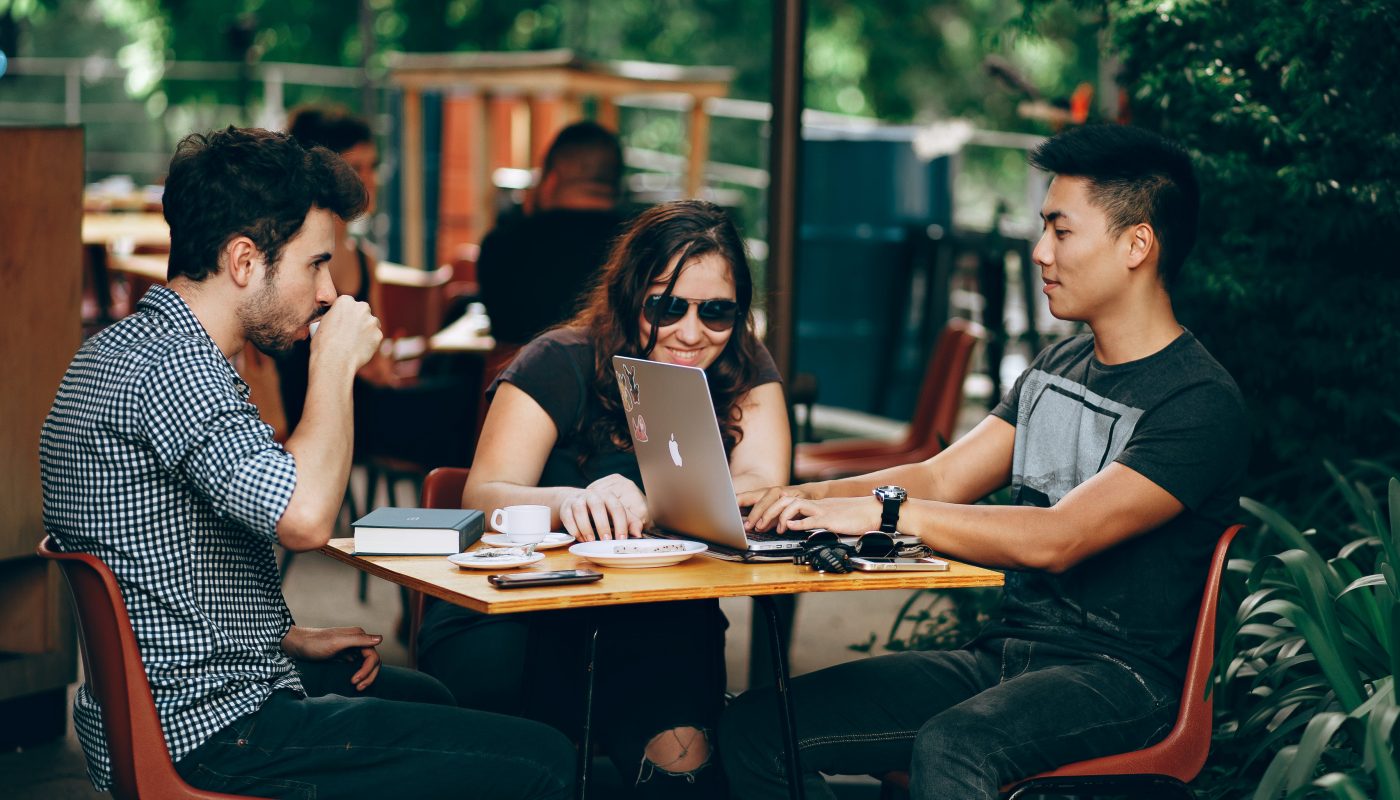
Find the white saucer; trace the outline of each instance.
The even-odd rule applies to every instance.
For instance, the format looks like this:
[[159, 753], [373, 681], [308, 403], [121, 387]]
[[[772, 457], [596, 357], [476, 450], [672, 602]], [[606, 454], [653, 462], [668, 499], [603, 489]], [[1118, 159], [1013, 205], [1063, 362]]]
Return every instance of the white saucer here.
[[486, 548], [446, 556], [447, 560], [460, 567], [476, 569], [504, 569], [531, 565], [544, 559], [544, 554], [536, 552], [527, 557], [521, 555], [495, 556], [483, 555], [499, 551], [494, 548]]
[[[536, 545], [536, 550], [546, 550], [558, 547], [575, 542], [574, 537], [568, 533], [558, 532], [552, 532], [547, 535], [545, 539]], [[483, 543], [497, 547], [516, 547], [521, 545], [509, 539], [505, 534], [495, 533], [489, 533], [480, 537]]]
[[603, 566], [626, 568], [641, 568], [666, 566], [676, 564], [708, 549], [704, 543], [689, 541], [654, 539], [629, 539], [580, 542], [570, 547], [569, 552]]

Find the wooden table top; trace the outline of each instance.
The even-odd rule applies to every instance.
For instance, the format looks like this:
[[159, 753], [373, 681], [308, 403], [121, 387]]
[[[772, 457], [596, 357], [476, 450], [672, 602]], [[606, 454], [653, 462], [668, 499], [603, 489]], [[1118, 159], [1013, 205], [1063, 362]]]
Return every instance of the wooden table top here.
[[423, 289], [438, 288], [452, 280], [453, 267], [445, 265], [430, 271], [380, 259], [376, 264], [375, 277], [381, 284]]
[[161, 213], [117, 213], [95, 212], [83, 214], [82, 223], [83, 244], [112, 245], [119, 242], [128, 242], [132, 245], [169, 246], [169, 227]]
[[142, 278], [153, 283], [165, 284], [168, 272], [168, 255], [142, 255], [114, 255], [109, 259], [108, 264], [109, 269]]
[[483, 326], [489, 326], [489, 322], [480, 317], [464, 315], [430, 337], [429, 348], [434, 351], [443, 352], [474, 353], [487, 353], [495, 348], [496, 343], [493, 337], [483, 331]]
[[[321, 552], [384, 579], [479, 612], [494, 614], [554, 609], [725, 597], [885, 589], [955, 588], [1003, 585], [1002, 573], [953, 561], [945, 572], [858, 572], [840, 575], [814, 572], [806, 567], [784, 562], [745, 564], [699, 555], [673, 566], [641, 569], [603, 567], [568, 552], [567, 546], [545, 551], [545, 559], [531, 566], [510, 570], [482, 570], [459, 568], [442, 556], [353, 556], [353, 538], [332, 539]], [[524, 572], [575, 569], [591, 569], [604, 573], [604, 579], [591, 583], [502, 590], [490, 586], [485, 577], [496, 572]]]

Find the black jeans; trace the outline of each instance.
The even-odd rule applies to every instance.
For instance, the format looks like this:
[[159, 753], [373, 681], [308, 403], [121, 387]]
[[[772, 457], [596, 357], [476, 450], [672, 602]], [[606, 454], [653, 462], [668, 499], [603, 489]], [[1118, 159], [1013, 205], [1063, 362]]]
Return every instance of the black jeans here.
[[[499, 616], [482, 615], [447, 603], [435, 602], [426, 610], [419, 638], [419, 667], [446, 683], [462, 706], [526, 716], [578, 736], [583, 712], [587, 635], [595, 623], [599, 627], [593, 724], [594, 736], [630, 787], [629, 796], [636, 798], [715, 798], [724, 796], [723, 774], [717, 763], [714, 736], [723, 707], [725, 686], [724, 633], [727, 623], [715, 600], [641, 604]], [[685, 726], [701, 730], [711, 744], [710, 757], [700, 768], [686, 773], [672, 773], [645, 760], [644, 753], [653, 736]]]
[[356, 665], [339, 662], [298, 663], [310, 697], [303, 698], [290, 691], [276, 691], [257, 712], [245, 716], [219, 731], [175, 764], [187, 783], [201, 789], [260, 797], [320, 800], [327, 798], [401, 797], [545, 798], [561, 800], [573, 796], [574, 748], [563, 735], [539, 723], [457, 708], [447, 690], [430, 676], [386, 666], [366, 693], [359, 693], [348, 683]]
[[[791, 687], [807, 798], [833, 798], [819, 773], [880, 775], [893, 771], [911, 771], [911, 796], [922, 800], [996, 798], [1002, 785], [1073, 761], [1139, 749], [1161, 739], [1173, 726], [1180, 689], [1148, 681], [1115, 659], [1048, 644], [1006, 639], [979, 641], [961, 650], [902, 653], [848, 663], [795, 678]], [[750, 800], [787, 797], [782, 740], [772, 688], [745, 693], [725, 711], [720, 738], [724, 766], [735, 796]]]

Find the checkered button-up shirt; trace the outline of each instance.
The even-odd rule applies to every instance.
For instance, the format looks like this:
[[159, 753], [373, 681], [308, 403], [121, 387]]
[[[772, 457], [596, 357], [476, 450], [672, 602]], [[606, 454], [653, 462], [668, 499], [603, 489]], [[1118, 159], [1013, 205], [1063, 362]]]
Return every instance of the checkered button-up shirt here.
[[[58, 550], [95, 554], [114, 571], [131, 619], [171, 757], [177, 761], [218, 730], [259, 708], [275, 689], [302, 691], [300, 677], [279, 644], [293, 622], [283, 596], [273, 548], [275, 529], [296, 485], [294, 458], [273, 441], [271, 428], [261, 422], [244, 383], [178, 293], [156, 286], [139, 302], [137, 312], [84, 343], [69, 367], [42, 431], [40, 453], [45, 525]], [[74, 719], [94, 786], [105, 790], [111, 783], [110, 760], [97, 699], [84, 685], [75, 696]]]

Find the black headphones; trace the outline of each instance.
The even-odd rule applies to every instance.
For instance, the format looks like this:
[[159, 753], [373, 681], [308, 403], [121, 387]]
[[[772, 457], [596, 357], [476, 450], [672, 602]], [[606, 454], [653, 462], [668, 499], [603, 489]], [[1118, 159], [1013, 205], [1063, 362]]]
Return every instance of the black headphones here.
[[898, 552], [898, 545], [893, 536], [882, 531], [873, 531], [861, 534], [854, 544], [843, 543], [835, 532], [823, 529], [812, 532], [803, 542], [802, 552], [794, 555], [794, 563], [808, 565], [813, 571], [835, 573], [847, 573], [853, 570], [851, 559], [856, 556], [878, 558], [895, 556]]

